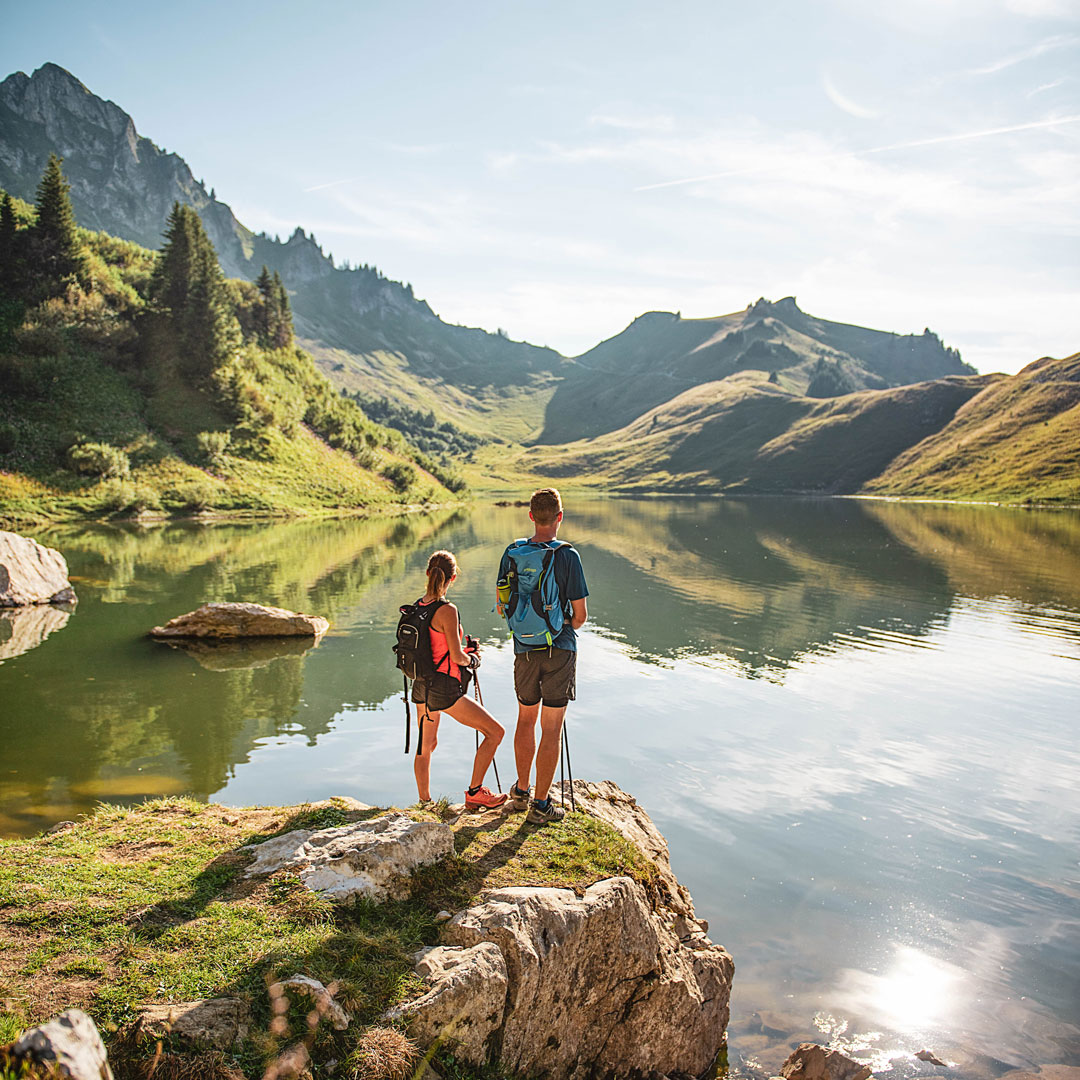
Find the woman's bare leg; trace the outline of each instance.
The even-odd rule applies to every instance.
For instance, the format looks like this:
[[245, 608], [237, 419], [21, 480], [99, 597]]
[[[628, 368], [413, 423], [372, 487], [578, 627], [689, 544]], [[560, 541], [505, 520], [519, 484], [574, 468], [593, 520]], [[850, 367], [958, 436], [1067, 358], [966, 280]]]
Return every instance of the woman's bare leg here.
[[431, 757], [437, 745], [438, 730], [441, 712], [431, 711], [426, 718], [418, 714], [420, 752], [414, 756], [414, 772], [420, 801], [430, 800], [430, 773]]
[[475, 788], [481, 785], [505, 732], [501, 724], [482, 706], [467, 697], [462, 697], [445, 711], [461, 724], [477, 730], [484, 736], [475, 756], [471, 780], [468, 787]]

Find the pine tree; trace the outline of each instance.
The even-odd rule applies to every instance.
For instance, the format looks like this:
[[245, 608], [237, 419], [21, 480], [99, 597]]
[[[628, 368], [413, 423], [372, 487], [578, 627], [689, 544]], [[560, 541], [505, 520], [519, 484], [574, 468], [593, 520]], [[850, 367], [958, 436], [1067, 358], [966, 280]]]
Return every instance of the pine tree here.
[[276, 320], [273, 330], [273, 345], [277, 348], [287, 348], [293, 344], [293, 327], [290, 302], [288, 297], [288, 293], [278, 272], [275, 270], [272, 281], [272, 287]]
[[51, 153], [36, 194], [37, 220], [28, 237], [29, 270], [47, 294], [56, 295], [62, 292], [72, 277], [84, 285], [88, 284], [88, 272], [85, 254], [78, 238], [76, 222], [69, 195], [70, 186], [61, 171], [62, 159]]
[[254, 322], [257, 336], [260, 344], [264, 347], [270, 347], [275, 321], [273, 280], [267, 267], [264, 263], [256, 282], [260, 295], [260, 304], [256, 310]]
[[196, 212], [188, 206], [175, 203], [166, 227], [165, 243], [152, 275], [150, 289], [153, 317], [165, 326], [177, 355], [182, 357], [182, 367], [194, 377], [205, 377], [214, 371], [238, 342], [238, 326], [230, 307], [222, 273], [215, 251]]
[[17, 236], [14, 206], [9, 194], [5, 192], [0, 203], [0, 299], [14, 298], [17, 290], [19, 277], [18, 269], [19, 255], [17, 248], [19, 237]]

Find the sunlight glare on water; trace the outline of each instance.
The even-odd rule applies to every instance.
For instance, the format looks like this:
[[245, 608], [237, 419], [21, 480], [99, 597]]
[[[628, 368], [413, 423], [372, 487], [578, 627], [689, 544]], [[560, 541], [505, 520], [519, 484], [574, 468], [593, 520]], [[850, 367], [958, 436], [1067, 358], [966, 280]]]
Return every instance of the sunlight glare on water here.
[[[578, 695], [566, 723], [575, 777], [615, 780], [646, 807], [669, 841], [674, 869], [737, 964], [730, 1032], [733, 1070], [753, 1077], [775, 1075], [794, 1042], [825, 1039], [903, 1077], [933, 1071], [912, 1056], [927, 1045], [972, 1080], [1045, 1064], [1080, 1065], [1080, 540], [1080, 515], [846, 501], [760, 499], [569, 502], [563, 533], [581, 552], [590, 588], [590, 623], [580, 640]], [[137, 529], [68, 527], [41, 538], [64, 551], [81, 598], [75, 614], [0, 618], [0, 831], [22, 835], [91, 809], [98, 799], [123, 802], [182, 791], [232, 804], [291, 803], [344, 794], [383, 806], [415, 799], [399, 680], [389, 653], [399, 604], [420, 594], [427, 555], [440, 546], [456, 551], [463, 572], [454, 592], [466, 629], [484, 641], [483, 690], [486, 705], [511, 729], [515, 715], [511, 650], [491, 603], [500, 550], [524, 528], [521, 510], [479, 506], [391, 520]], [[174, 648], [146, 640], [145, 630], [209, 599], [259, 601], [327, 615], [333, 627], [323, 642]], [[473, 733], [444, 722], [433, 767], [433, 793], [460, 799], [473, 753]], [[505, 787], [513, 769], [509, 738], [498, 755]]]

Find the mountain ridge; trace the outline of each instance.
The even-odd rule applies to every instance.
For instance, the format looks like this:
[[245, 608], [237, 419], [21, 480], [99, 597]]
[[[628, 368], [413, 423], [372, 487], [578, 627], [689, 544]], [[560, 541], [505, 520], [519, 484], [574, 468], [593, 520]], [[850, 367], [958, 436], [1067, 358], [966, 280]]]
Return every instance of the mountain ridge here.
[[[280, 273], [290, 291], [298, 337], [332, 378], [348, 367], [362, 372], [365, 360], [393, 354], [401, 364], [395, 386], [362, 378], [334, 378], [336, 384], [377, 394], [391, 393], [402, 404], [424, 394], [428, 384], [450, 381], [477, 400], [523, 397], [543, 396], [550, 375], [570, 362], [554, 350], [444, 321], [409, 286], [385, 277], [375, 267], [342, 268], [299, 225], [284, 243], [246, 228], [212, 189], [209, 193], [178, 154], [166, 152], [137, 131], [133, 118], [114, 103], [98, 97], [65, 68], [47, 62], [30, 76], [18, 71], [0, 82], [0, 187], [30, 202], [50, 151], [61, 154], [79, 224], [155, 249], [160, 246], [165, 220], [175, 200], [192, 206], [200, 216], [227, 276], [254, 280], [263, 264]], [[507, 435], [529, 434], [513, 411]]]

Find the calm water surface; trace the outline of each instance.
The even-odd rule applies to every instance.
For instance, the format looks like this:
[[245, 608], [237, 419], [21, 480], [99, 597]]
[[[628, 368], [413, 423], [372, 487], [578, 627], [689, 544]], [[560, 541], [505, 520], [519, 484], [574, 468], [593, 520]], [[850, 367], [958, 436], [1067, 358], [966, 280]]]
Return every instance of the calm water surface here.
[[[965, 1076], [991, 1077], [1041, 1063], [1080, 1064], [1080, 515], [846, 501], [574, 502], [562, 531], [582, 552], [590, 587], [590, 625], [581, 642], [579, 698], [568, 718], [575, 776], [613, 779], [637, 795], [669, 839], [674, 867], [737, 964], [730, 1043], [738, 1072], [774, 1074], [795, 1040], [832, 1038], [906, 1074], [935, 1070], [903, 1056], [928, 1046]], [[26, 834], [108, 801], [184, 792], [233, 804], [288, 803], [347, 793], [373, 803], [408, 803], [415, 797], [398, 683], [389, 652], [397, 606], [422, 591], [425, 557], [438, 546], [456, 550], [464, 572], [455, 592], [467, 629], [487, 642], [482, 679], [486, 702], [509, 725], [514, 714], [510, 650], [491, 606], [492, 577], [504, 542], [527, 529], [521, 509], [484, 507], [391, 520], [244, 526], [68, 529], [40, 536], [67, 555], [81, 602], [73, 615], [49, 610], [0, 619], [0, 834]], [[266, 645], [193, 653], [146, 640], [146, 629], [209, 599], [261, 601], [327, 615], [334, 628], [318, 648]], [[433, 788], [459, 798], [472, 753], [473, 733], [445, 724], [433, 770]], [[504, 784], [513, 774], [509, 740], [499, 754]]]

